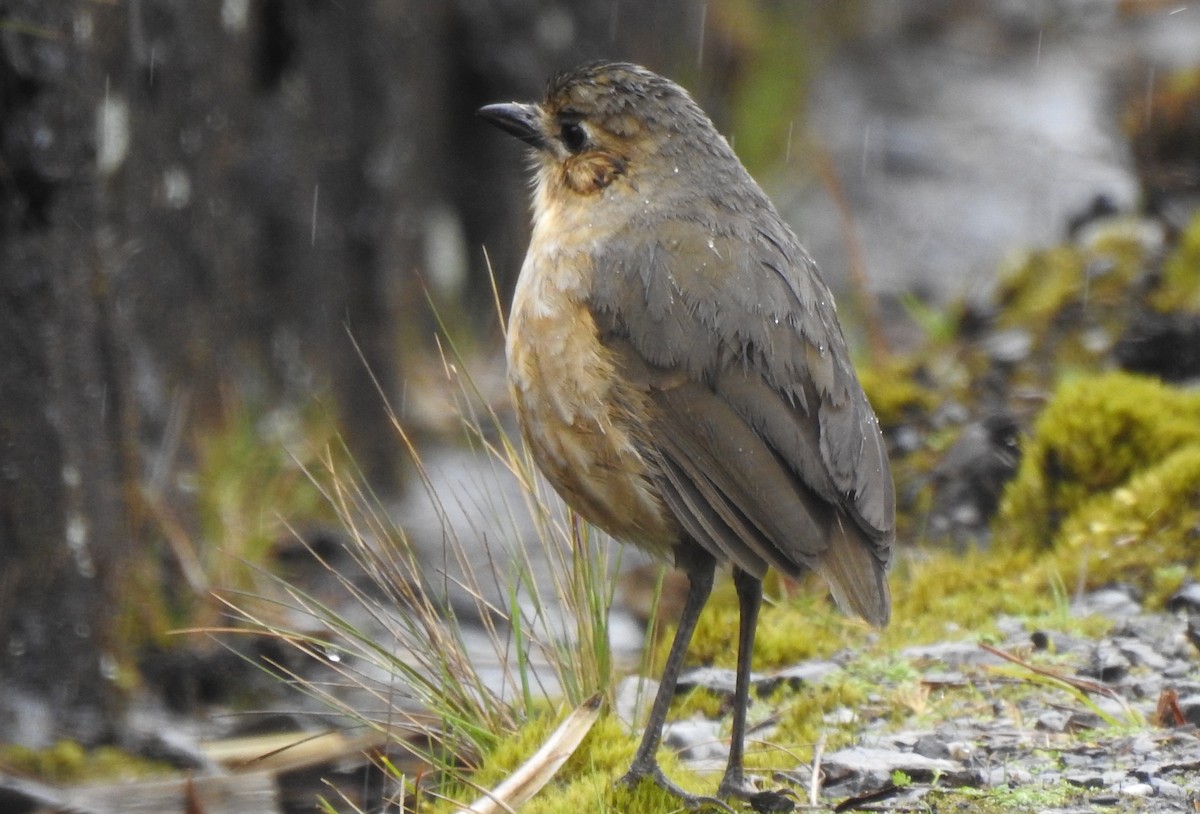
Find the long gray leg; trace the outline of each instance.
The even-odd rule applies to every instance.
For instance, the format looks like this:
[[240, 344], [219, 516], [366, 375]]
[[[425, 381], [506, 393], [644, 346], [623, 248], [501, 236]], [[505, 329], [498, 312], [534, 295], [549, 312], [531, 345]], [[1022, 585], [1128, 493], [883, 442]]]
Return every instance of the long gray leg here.
[[745, 788], [743, 762], [744, 758], [744, 744], [749, 698], [749, 688], [753, 649], [762, 597], [762, 584], [760, 580], [735, 567], [733, 577], [739, 600], [740, 613], [739, 618], [738, 653], [730, 751], [726, 770], [718, 792], [722, 796], [741, 793]]
[[678, 797], [691, 809], [703, 804], [716, 805], [728, 810], [727, 806], [715, 799], [689, 794], [664, 776], [658, 764], [656, 754], [662, 739], [662, 732], [668, 710], [686, 654], [700, 614], [710, 595], [713, 584], [715, 564], [710, 557], [702, 557], [690, 563], [687, 569], [689, 586], [679, 623], [649, 715], [644, 735], [629, 769], [619, 782], [631, 787], [648, 777], [665, 790]]
[[750, 679], [754, 641], [762, 598], [762, 581], [740, 569], [734, 568], [733, 577], [739, 600], [740, 617], [739, 622], [738, 655], [730, 751], [726, 771], [718, 789], [718, 796], [731, 797], [747, 800], [756, 812], [791, 812], [795, 805], [784, 793], [773, 791], [756, 791], [746, 785], [744, 775], [744, 755]]

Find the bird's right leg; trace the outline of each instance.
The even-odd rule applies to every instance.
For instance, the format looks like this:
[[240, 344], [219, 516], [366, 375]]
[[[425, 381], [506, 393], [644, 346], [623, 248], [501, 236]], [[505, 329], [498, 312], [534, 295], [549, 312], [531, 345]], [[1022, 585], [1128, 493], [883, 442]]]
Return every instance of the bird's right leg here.
[[619, 782], [629, 787], [635, 786], [644, 778], [651, 778], [659, 787], [680, 798], [690, 809], [702, 805], [716, 805], [729, 811], [729, 807], [717, 799], [690, 794], [668, 779], [662, 772], [655, 756], [662, 739], [662, 732], [668, 710], [686, 654], [700, 614], [712, 590], [715, 566], [713, 559], [707, 555], [698, 558], [687, 566], [689, 586], [679, 623], [647, 721], [645, 732], [629, 769]]

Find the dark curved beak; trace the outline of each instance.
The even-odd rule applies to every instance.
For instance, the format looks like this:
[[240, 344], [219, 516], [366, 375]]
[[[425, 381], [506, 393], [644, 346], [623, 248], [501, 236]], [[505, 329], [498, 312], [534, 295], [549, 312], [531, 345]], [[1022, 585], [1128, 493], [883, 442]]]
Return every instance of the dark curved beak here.
[[477, 115], [536, 149], [543, 149], [546, 145], [546, 141], [539, 125], [538, 109], [535, 105], [515, 103], [501, 103], [484, 106], [477, 111]]

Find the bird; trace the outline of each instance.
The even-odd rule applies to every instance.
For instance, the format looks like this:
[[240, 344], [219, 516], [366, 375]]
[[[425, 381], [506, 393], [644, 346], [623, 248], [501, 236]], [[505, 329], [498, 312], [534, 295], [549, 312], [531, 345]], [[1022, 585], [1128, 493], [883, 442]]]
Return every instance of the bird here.
[[[577, 515], [616, 538], [672, 563], [687, 575], [687, 595], [641, 740], [622, 782], [631, 788], [647, 778], [690, 805], [740, 798], [762, 809], [789, 807], [776, 792], [758, 791], [744, 774], [744, 745], [753, 646], [767, 569], [795, 578], [810, 570], [824, 577], [838, 606], [880, 628], [888, 623], [891, 603], [887, 575], [895, 535], [893, 482], [881, 428], [855, 373], [829, 289], [810, 255], [702, 109], [682, 86], [637, 64], [595, 61], [555, 74], [539, 102], [489, 104], [477, 115], [528, 145], [533, 178], [531, 238], [512, 297], [506, 340], [509, 385], [524, 442], [547, 480]], [[667, 713], [695, 626], [712, 590], [717, 567], [729, 564], [739, 604], [738, 649], [729, 758], [715, 798], [689, 794], [662, 773], [657, 757]]]

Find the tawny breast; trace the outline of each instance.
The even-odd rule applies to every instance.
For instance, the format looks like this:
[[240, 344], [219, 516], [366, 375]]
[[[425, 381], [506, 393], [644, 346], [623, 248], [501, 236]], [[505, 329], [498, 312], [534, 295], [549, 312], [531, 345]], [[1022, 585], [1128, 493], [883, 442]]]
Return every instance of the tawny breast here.
[[531, 256], [521, 274], [509, 322], [507, 346], [510, 382], [522, 432], [542, 472], [569, 505], [590, 522], [618, 538], [666, 558], [681, 538], [677, 521], [664, 506], [654, 483], [654, 471], [645, 442], [638, 438], [640, 423], [631, 419], [646, 407], [644, 395], [622, 380], [609, 352], [603, 346], [587, 306], [555, 268], [538, 268], [539, 258]]

